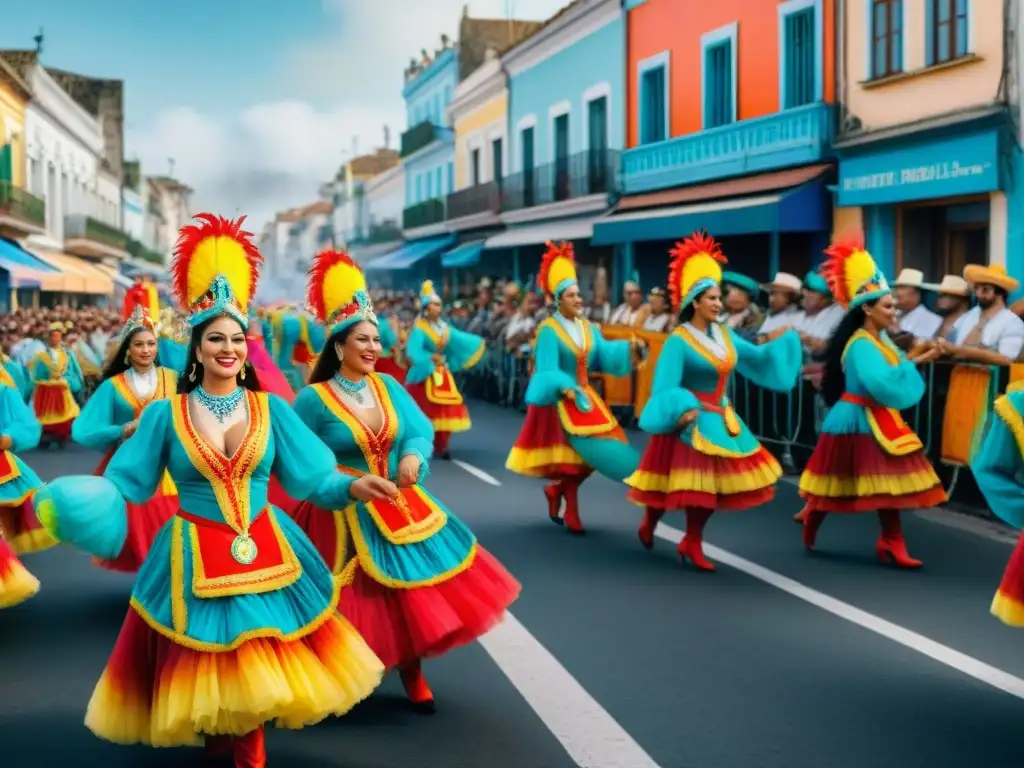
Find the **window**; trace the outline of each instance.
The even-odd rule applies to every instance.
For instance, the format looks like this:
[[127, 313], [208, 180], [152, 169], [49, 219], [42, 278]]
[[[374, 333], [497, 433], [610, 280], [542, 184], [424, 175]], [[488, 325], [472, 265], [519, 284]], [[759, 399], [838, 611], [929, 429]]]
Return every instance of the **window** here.
[[816, 7], [813, 5], [782, 16], [783, 51], [782, 108], [787, 109], [808, 105], [818, 100], [816, 81], [817, 36], [816, 31]]
[[968, 10], [969, 0], [927, 0], [926, 8], [927, 12], [926, 27], [928, 37], [926, 61], [928, 65], [935, 65], [965, 56], [968, 52]]
[[500, 187], [503, 177], [503, 141], [500, 137], [492, 141], [492, 159], [493, 179]]
[[480, 149], [472, 149], [470, 155], [470, 182], [471, 186], [478, 186], [480, 183]]
[[709, 129], [726, 125], [736, 121], [736, 64], [737, 24], [733, 23], [702, 36], [703, 128]]
[[903, 0], [874, 0], [872, 11], [872, 31], [871, 78], [882, 78], [902, 72], [903, 32], [902, 28], [903, 14]]
[[432, 198], [436, 198], [444, 194], [444, 188], [442, 174], [442, 169], [439, 165], [434, 172], [434, 192], [431, 196]]
[[661, 64], [649, 68], [642, 72], [640, 79], [640, 144], [646, 144], [667, 140], [667, 91], [666, 64]]
[[521, 137], [521, 164], [523, 175], [523, 203], [525, 207], [533, 206], [534, 190], [534, 127], [529, 127], [522, 130]]
[[454, 172], [454, 165], [453, 161], [449, 161], [447, 165], [447, 190], [448, 194], [454, 193], [454, 181], [455, 177]]

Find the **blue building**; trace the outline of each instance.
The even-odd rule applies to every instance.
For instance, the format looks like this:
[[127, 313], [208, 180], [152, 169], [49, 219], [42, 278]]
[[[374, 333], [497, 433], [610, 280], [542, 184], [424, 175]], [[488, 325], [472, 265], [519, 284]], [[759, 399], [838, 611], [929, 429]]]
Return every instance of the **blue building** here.
[[619, 0], [578, 0], [502, 56], [502, 64], [508, 74], [508, 109], [509, 173], [503, 181], [501, 218], [507, 230], [486, 240], [486, 249], [512, 249], [514, 272], [519, 279], [535, 273], [546, 240], [573, 240], [585, 289], [593, 268], [611, 261], [611, 248], [596, 249], [589, 246], [596, 219], [606, 213], [615, 188], [620, 153], [625, 141], [625, 39], [624, 16]]

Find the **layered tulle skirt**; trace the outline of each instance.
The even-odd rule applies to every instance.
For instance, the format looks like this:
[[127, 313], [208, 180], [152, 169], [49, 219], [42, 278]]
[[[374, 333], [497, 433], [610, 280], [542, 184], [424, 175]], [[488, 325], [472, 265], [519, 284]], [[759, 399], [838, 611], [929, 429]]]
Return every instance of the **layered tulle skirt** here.
[[830, 512], [853, 513], [882, 510], [927, 508], [946, 502], [946, 495], [939, 478], [923, 449], [900, 456], [891, 455], [884, 450], [872, 434], [864, 433], [836, 434], [822, 433], [800, 480], [800, 494], [811, 509]]
[[991, 612], [1004, 623], [1013, 627], [1024, 628], [1024, 535], [1018, 540], [1004, 573], [1002, 580], [991, 605]]
[[0, 609], [15, 606], [33, 596], [38, 592], [40, 585], [38, 581], [23, 565], [7, 542], [0, 536]]
[[72, 422], [80, 412], [67, 384], [63, 382], [55, 383], [38, 382], [33, 392], [33, 409], [39, 422], [42, 426], [44, 434], [63, 442], [70, 440]]
[[15, 553], [21, 555], [43, 551], [57, 545], [58, 541], [44, 529], [35, 512], [32, 501], [33, 493], [43, 484], [34, 471], [10, 452], [1, 452], [0, 457], [0, 537], [4, 538]]
[[775, 457], [761, 445], [751, 455], [739, 457], [707, 455], [696, 450], [673, 433], [652, 436], [642, 456], [636, 472], [624, 481], [630, 488], [626, 497], [635, 504], [660, 510], [678, 510], [692, 508], [719, 510], [741, 510], [759, 505], [773, 498], [775, 485], [782, 474], [782, 469]]

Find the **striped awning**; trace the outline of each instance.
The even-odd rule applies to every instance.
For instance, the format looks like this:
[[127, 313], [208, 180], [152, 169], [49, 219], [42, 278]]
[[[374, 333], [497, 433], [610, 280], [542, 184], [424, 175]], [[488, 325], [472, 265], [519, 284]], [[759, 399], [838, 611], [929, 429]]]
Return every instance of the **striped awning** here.
[[36, 246], [30, 246], [29, 251], [42, 261], [57, 270], [53, 275], [47, 274], [39, 287], [42, 292], [87, 294], [94, 295], [111, 295], [114, 291], [114, 284], [112, 279], [95, 265], [77, 257], [64, 253], [41, 248]]

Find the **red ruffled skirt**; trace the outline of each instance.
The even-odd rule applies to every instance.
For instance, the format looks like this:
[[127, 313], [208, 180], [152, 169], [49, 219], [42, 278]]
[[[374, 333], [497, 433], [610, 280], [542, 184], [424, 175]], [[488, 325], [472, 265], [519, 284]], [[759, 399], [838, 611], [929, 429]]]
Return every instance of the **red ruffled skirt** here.
[[64, 418], [72, 401], [66, 387], [38, 385], [33, 393], [33, 409], [42, 426], [44, 434], [62, 442], [70, 440], [72, 424], [77, 413]]
[[[357, 563], [351, 583], [342, 588], [338, 610], [355, 628], [388, 669], [393, 669], [423, 658], [436, 657], [476, 639], [499, 623], [510, 605], [518, 598], [521, 588], [519, 582], [488, 552], [478, 544], [475, 556], [469, 567], [439, 583], [404, 589], [385, 586], [375, 581]], [[338, 549], [339, 539], [337, 525], [345, 525], [343, 516], [316, 507], [308, 502], [301, 502], [292, 516], [336, 573], [342, 570]]]
[[4, 539], [0, 537], [0, 608], [7, 608], [18, 604], [33, 596], [38, 592], [40, 585], [37, 579], [28, 572], [17, 557], [13, 550]]
[[1008, 625], [1016, 627], [1024, 627], [1024, 536], [1019, 538], [1006, 568], [1000, 585], [992, 603], [991, 610], [992, 614]]
[[375, 372], [380, 373], [387, 374], [393, 377], [399, 382], [404, 384], [407, 371], [407, 369], [399, 365], [390, 357], [378, 357], [375, 366]]
[[581, 479], [590, 475], [593, 471], [572, 447], [559, 418], [556, 406], [528, 406], [524, 423], [506, 461], [506, 468], [521, 475], [544, 478], [556, 481]]
[[0, 507], [0, 531], [15, 553], [21, 555], [43, 551], [55, 546], [59, 543], [41, 524], [35, 512], [31, 495], [21, 502], [13, 506]]
[[762, 447], [754, 454], [744, 457], [728, 457], [710, 456], [699, 452], [673, 434], [652, 436], [635, 473], [624, 481], [630, 488], [626, 498], [638, 505], [666, 511], [699, 508], [718, 510], [742, 510], [762, 504], [774, 498], [774, 485], [782, 474], [781, 466], [771, 453]]
[[435, 432], [446, 432], [451, 433], [468, 431], [471, 427], [470, 415], [467, 406], [463, 403], [456, 405], [443, 405], [431, 402], [426, 395], [426, 382], [404, 384], [407, 390], [423, 412], [432, 422]]
[[838, 435], [823, 433], [800, 479], [800, 493], [811, 509], [832, 512], [853, 513], [882, 510], [928, 508], [945, 502], [947, 498], [939, 478], [923, 450], [902, 456], [888, 455], [871, 434], [858, 433]]

